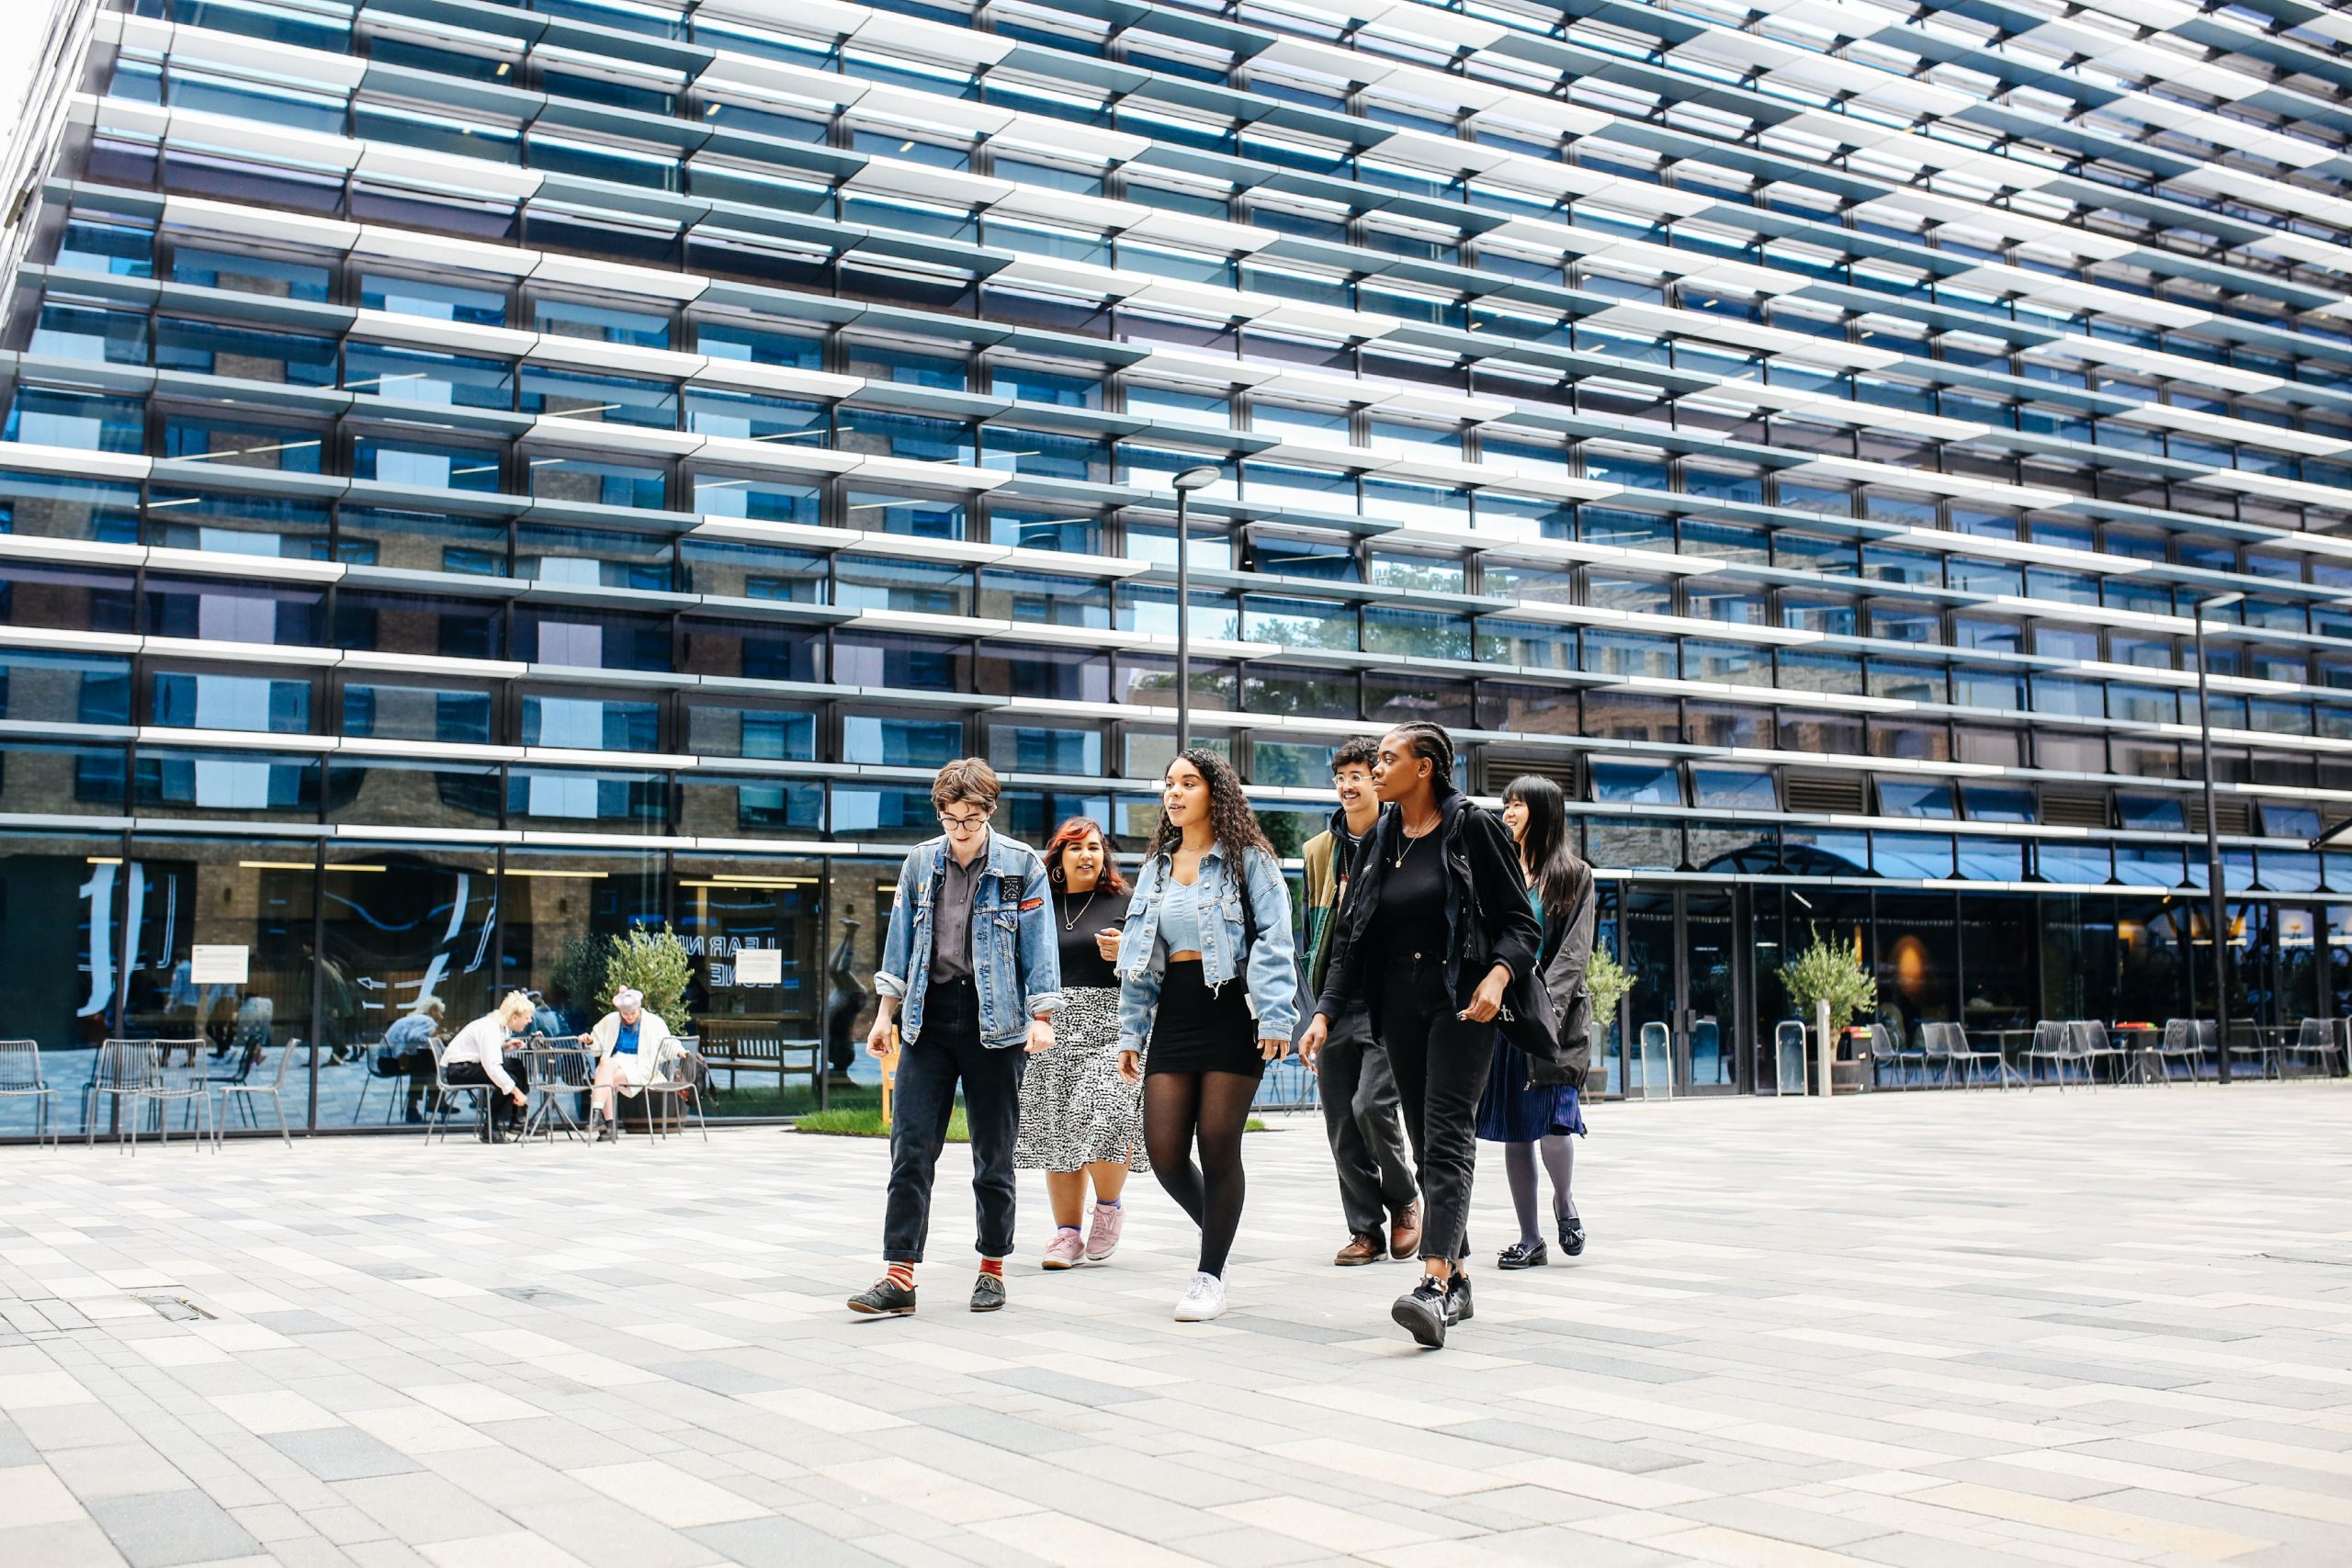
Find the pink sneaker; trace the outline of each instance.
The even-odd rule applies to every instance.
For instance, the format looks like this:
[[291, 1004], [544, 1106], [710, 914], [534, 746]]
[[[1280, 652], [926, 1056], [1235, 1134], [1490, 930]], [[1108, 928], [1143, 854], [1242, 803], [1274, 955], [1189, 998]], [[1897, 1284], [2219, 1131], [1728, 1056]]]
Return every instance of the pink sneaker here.
[[1124, 1209], [1097, 1203], [1094, 1207], [1091, 1229], [1084, 1246], [1084, 1255], [1090, 1262], [1102, 1262], [1109, 1259], [1119, 1246], [1124, 1224]]
[[1042, 1266], [1046, 1270], [1062, 1270], [1075, 1267], [1081, 1261], [1084, 1247], [1080, 1233], [1073, 1228], [1058, 1229], [1045, 1252]]

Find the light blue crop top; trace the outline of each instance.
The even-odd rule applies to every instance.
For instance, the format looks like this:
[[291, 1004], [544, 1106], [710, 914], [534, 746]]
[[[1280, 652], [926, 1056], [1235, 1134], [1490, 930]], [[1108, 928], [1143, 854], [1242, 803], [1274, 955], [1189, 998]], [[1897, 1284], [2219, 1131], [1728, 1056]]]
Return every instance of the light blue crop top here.
[[1159, 956], [1163, 960], [1173, 953], [1201, 951], [1202, 941], [1199, 903], [1200, 883], [1185, 886], [1170, 879], [1166, 885], [1161, 902], [1158, 930]]

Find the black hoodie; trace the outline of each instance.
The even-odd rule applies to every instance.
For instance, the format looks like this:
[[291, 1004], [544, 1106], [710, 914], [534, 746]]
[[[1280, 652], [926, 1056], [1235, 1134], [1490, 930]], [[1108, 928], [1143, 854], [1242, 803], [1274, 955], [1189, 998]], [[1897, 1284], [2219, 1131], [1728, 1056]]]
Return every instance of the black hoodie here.
[[[1516, 844], [1503, 821], [1450, 789], [1441, 796], [1439, 835], [1446, 866], [1446, 984], [1457, 1008], [1465, 1006], [1494, 964], [1502, 964], [1514, 976], [1529, 975], [1537, 964], [1542, 931], [1531, 908]], [[1366, 978], [1385, 972], [1390, 943], [1375, 918], [1386, 873], [1404, 843], [1400, 809], [1388, 805], [1358, 848], [1349, 876], [1347, 906], [1336, 923], [1333, 950], [1317, 1009], [1329, 1021], [1340, 1019], [1351, 998], [1363, 1002], [1376, 1035], [1379, 1026], [1379, 988]]]

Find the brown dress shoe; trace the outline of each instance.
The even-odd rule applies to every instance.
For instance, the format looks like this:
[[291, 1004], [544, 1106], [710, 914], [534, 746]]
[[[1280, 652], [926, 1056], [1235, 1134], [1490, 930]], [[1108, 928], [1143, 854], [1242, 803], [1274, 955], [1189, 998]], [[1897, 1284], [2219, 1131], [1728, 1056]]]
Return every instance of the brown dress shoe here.
[[1334, 1260], [1335, 1266], [1347, 1267], [1367, 1265], [1381, 1258], [1381, 1245], [1377, 1236], [1368, 1234], [1360, 1234], [1352, 1236], [1348, 1244], [1336, 1254]]
[[1392, 1216], [1389, 1239], [1390, 1257], [1397, 1261], [1416, 1257], [1421, 1235], [1420, 1204], [1417, 1200]]

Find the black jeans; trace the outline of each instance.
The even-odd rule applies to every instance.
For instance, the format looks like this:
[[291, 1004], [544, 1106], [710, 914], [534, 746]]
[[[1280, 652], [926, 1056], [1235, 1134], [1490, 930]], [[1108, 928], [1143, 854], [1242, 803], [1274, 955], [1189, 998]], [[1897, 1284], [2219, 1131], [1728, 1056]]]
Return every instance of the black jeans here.
[[[495, 1116], [499, 1123], [511, 1131], [520, 1126], [524, 1110], [492, 1082], [481, 1064], [473, 1061], [460, 1061], [447, 1066], [443, 1077], [452, 1085], [481, 1085], [487, 1111]], [[527, 1059], [520, 1053], [503, 1053], [503, 1065], [509, 1077], [520, 1089], [526, 1085], [527, 1075]]]
[[1424, 957], [1396, 953], [1384, 979], [1380, 1034], [1394, 1073], [1419, 1171], [1424, 1209], [1420, 1258], [1457, 1263], [1467, 1252], [1466, 1230], [1476, 1168], [1476, 1116], [1494, 1055], [1495, 1024], [1465, 1022], [1445, 984], [1442, 956], [1433, 953]]
[[1359, 1010], [1337, 1021], [1321, 1053], [1317, 1071], [1321, 1101], [1346, 1221], [1351, 1235], [1379, 1235], [1392, 1214], [1415, 1201], [1418, 1187], [1400, 1117], [1399, 1095], [1385, 1051], [1370, 1035], [1368, 1024]]
[[921, 1035], [903, 1046], [897, 1070], [891, 1143], [891, 1169], [886, 1205], [884, 1258], [889, 1262], [921, 1262], [927, 1236], [935, 1166], [945, 1141], [960, 1080], [963, 1089], [973, 1166], [978, 1226], [977, 1249], [983, 1258], [1007, 1257], [1013, 1248], [1016, 1193], [1013, 1155], [1018, 1131], [1021, 1083], [1027, 1057], [1020, 1046], [990, 1050], [979, 1041], [977, 991], [969, 977], [928, 987]]

